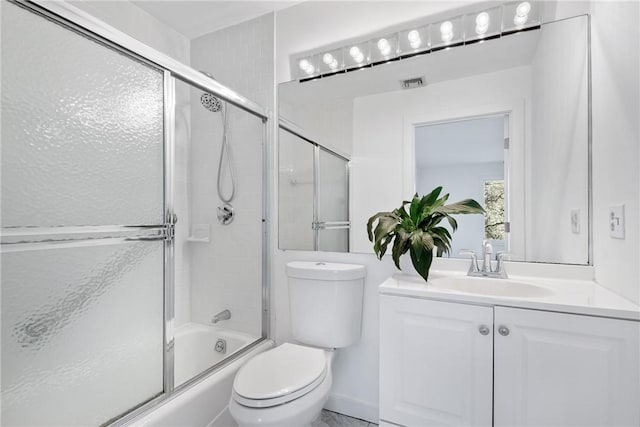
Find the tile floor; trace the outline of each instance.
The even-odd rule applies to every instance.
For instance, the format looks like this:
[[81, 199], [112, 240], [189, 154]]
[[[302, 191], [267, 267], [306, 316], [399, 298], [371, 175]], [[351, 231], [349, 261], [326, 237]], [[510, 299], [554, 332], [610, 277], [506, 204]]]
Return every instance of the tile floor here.
[[379, 425], [372, 423], [359, 419], [347, 416], [326, 410], [323, 410], [321, 414], [320, 421], [324, 423], [330, 427], [376, 427]]

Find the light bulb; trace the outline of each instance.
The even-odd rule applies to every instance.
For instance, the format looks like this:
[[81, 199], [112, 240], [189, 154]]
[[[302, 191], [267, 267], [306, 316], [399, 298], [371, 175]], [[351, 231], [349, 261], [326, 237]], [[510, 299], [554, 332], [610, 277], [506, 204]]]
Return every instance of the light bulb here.
[[450, 21], [446, 21], [442, 23], [440, 27], [441, 34], [445, 35], [443, 34], [451, 33], [453, 29], [453, 25]]
[[522, 16], [516, 15], [514, 18], [514, 24], [517, 26], [522, 26], [527, 22], [528, 16], [526, 15]]
[[334, 60], [329, 64], [328, 65], [330, 69], [334, 70], [338, 67], [338, 63], [336, 59], [332, 59]]
[[362, 52], [360, 52], [355, 56], [353, 58], [356, 63], [360, 63], [363, 62], [364, 58]]
[[407, 38], [409, 42], [415, 42], [420, 41], [420, 35], [418, 31], [416, 30], [412, 30], [407, 34]]
[[349, 53], [354, 59], [360, 55], [361, 55], [361, 51], [360, 50], [357, 46], [354, 46], [350, 48]]
[[323, 56], [323, 62], [327, 65], [331, 64], [334, 60], [333, 55], [329, 53], [325, 53]]
[[450, 42], [453, 38], [453, 24], [449, 21], [445, 21], [440, 25], [441, 37], [442, 41], [446, 43]]
[[475, 28], [475, 31], [477, 35], [481, 36], [485, 34], [488, 30], [488, 25], [482, 26], [478, 26], [478, 24]]
[[377, 46], [380, 52], [383, 56], [388, 56], [391, 50], [391, 47], [387, 39], [383, 38], [382, 38], [378, 41]]
[[477, 15], [475, 22], [476, 20], [476, 25], [479, 27], [487, 27], [491, 18], [487, 12], [482, 12]]
[[516, 11], [516, 15], [522, 17], [526, 17], [530, 11], [531, 9], [531, 4], [528, 2], [522, 2], [517, 6]]
[[315, 72], [315, 67], [311, 64], [309, 64], [309, 65], [305, 71], [309, 76]]
[[477, 35], [483, 35], [488, 31], [490, 18], [488, 13], [487, 12], [483, 12], [479, 14], [478, 14], [476, 18], [476, 24], [475, 31]]
[[303, 59], [299, 61], [299, 66], [301, 70], [305, 71], [309, 68], [310, 64], [308, 60], [307, 59]]
[[421, 44], [421, 40], [419, 32], [416, 30], [412, 30], [407, 34], [407, 38], [411, 47], [415, 49], [419, 48]]

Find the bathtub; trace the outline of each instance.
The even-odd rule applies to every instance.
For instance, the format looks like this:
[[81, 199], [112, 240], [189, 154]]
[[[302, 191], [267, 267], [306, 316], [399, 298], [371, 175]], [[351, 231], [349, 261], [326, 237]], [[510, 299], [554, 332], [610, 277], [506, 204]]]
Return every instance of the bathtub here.
[[228, 330], [218, 326], [206, 325], [195, 323], [186, 323], [175, 329], [174, 359], [175, 363], [174, 378], [175, 388], [212, 366], [222, 361], [227, 357], [245, 347], [256, 340], [255, 336]]
[[[268, 339], [259, 343], [233, 361], [195, 383], [178, 391], [172, 396], [148, 412], [126, 424], [128, 426], [152, 426], [227, 427], [235, 425], [227, 410], [235, 374], [241, 365], [254, 356], [273, 347], [274, 343]], [[176, 328], [175, 334], [174, 357], [175, 362], [174, 379], [176, 388], [193, 377], [252, 343], [257, 339], [250, 335], [224, 329], [220, 327], [192, 323], [188, 323]], [[216, 351], [217, 340], [225, 340], [226, 349], [224, 354]]]

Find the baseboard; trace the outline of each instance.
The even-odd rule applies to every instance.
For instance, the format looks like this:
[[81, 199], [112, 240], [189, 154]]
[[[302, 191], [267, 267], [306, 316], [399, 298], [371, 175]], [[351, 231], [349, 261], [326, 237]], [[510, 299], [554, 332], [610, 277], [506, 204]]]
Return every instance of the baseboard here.
[[355, 418], [361, 419], [373, 423], [378, 424], [379, 420], [379, 413], [378, 406], [374, 404], [342, 395], [331, 393], [325, 406], [325, 409], [345, 415]]

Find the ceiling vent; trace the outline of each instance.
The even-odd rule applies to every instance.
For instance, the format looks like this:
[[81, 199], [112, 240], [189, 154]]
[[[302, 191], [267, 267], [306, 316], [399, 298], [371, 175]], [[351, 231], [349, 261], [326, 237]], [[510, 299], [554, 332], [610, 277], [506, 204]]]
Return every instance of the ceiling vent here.
[[426, 85], [426, 83], [424, 77], [415, 77], [417, 78], [412, 78], [400, 81], [401, 85], [403, 89], [412, 89], [422, 87]]

